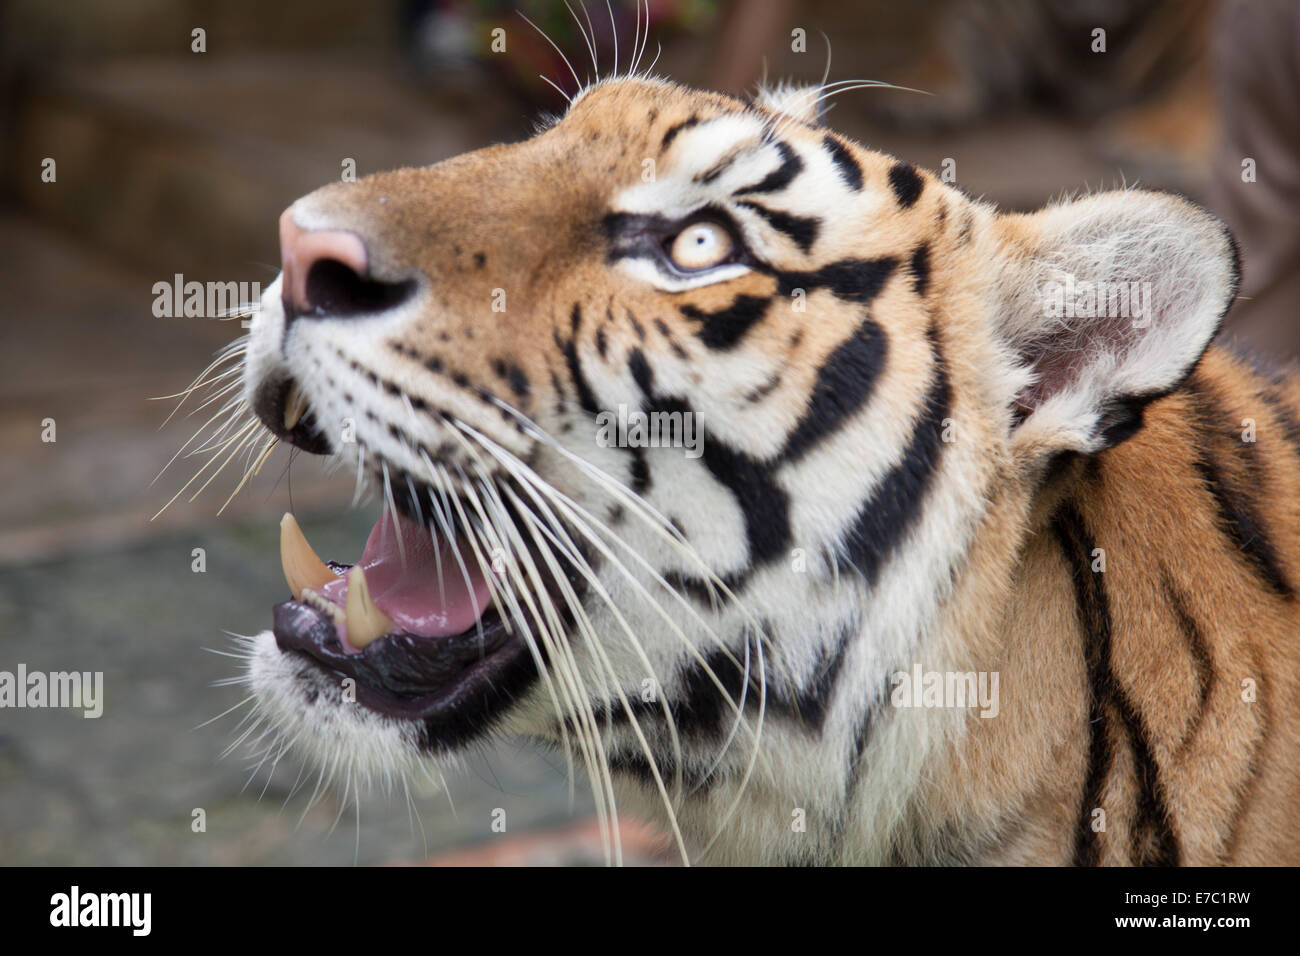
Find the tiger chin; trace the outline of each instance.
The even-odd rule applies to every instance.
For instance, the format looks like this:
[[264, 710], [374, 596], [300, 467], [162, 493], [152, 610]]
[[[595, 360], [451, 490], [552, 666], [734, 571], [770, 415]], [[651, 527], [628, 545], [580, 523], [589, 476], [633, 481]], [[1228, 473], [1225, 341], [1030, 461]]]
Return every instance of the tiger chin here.
[[[1132, 189], [1081, 196], [1030, 214], [1004, 214], [905, 161], [872, 151], [822, 125], [818, 90], [784, 87], [747, 102], [636, 75], [597, 82], [530, 140], [325, 187], [295, 202], [280, 218], [283, 271], [264, 296], [243, 349], [243, 400], [277, 440], [336, 460], [379, 505], [375, 529], [357, 554], [317, 557], [291, 516], [281, 525], [288, 598], [251, 642], [249, 679], [262, 712], [294, 747], [349, 782], [441, 770], [496, 735], [531, 738], [564, 753], [607, 819], [630, 812], [659, 822], [669, 846], [687, 862], [775, 864], [1244, 864], [1300, 862], [1300, 510], [1300, 390], [1211, 344], [1238, 285], [1233, 240], [1218, 220], [1182, 198]], [[613, 413], [698, 429], [696, 452], [606, 427]]]

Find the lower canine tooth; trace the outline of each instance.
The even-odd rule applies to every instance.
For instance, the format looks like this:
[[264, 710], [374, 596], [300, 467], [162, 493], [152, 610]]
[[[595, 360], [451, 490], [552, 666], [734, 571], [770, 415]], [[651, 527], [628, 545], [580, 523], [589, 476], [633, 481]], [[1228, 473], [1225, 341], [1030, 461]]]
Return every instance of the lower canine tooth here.
[[280, 522], [281, 536], [280, 545], [283, 573], [295, 600], [301, 601], [304, 589], [317, 590], [338, 576], [325, 565], [310, 546], [292, 514], [286, 513]]
[[290, 386], [285, 405], [283, 423], [286, 431], [291, 431], [298, 423], [306, 409], [308, 403], [296, 382]]
[[358, 563], [349, 573], [346, 603], [347, 642], [356, 649], [362, 649], [391, 630], [393, 626], [392, 621], [373, 603], [363, 570]]

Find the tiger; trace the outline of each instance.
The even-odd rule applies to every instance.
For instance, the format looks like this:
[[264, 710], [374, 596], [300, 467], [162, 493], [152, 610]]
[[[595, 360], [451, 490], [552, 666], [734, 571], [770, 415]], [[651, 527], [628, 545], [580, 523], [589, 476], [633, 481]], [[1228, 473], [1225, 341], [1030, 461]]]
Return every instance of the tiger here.
[[600, 78], [523, 141], [325, 186], [295, 201], [279, 218], [282, 268], [228, 359], [242, 384], [222, 448], [253, 435], [336, 463], [381, 513], [352, 563], [318, 557], [291, 513], [281, 520], [281, 558], [290, 597], [273, 608], [270, 628], [240, 639], [259, 727], [319, 769], [319, 785], [444, 778], [473, 750], [505, 737], [553, 748], [589, 784], [611, 864], [623, 860], [618, 821], [631, 815], [659, 826], [670, 859], [725, 865], [1211, 865], [1300, 863], [1300, 390], [1292, 378], [1217, 341], [1238, 284], [1234, 240], [1217, 218], [1180, 196], [1130, 188], [1066, 196], [1035, 212], [1005, 212], [912, 163], [873, 150], [826, 126], [826, 85], [778, 85], [744, 98], [703, 91], [643, 72]]

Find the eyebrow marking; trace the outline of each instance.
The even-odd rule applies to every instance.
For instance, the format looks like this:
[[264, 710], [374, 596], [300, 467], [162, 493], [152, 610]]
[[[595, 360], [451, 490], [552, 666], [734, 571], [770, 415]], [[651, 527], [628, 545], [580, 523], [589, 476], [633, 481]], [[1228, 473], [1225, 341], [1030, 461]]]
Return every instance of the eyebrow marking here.
[[743, 155], [753, 150], [756, 144], [751, 142], [742, 142], [730, 148], [707, 170], [698, 174], [693, 178], [693, 183], [706, 184], [712, 182], [720, 176]]
[[763, 217], [773, 228], [782, 233], [799, 245], [802, 252], [808, 253], [820, 233], [821, 219], [814, 217], [802, 217], [790, 213], [774, 210], [755, 202], [744, 200], [737, 204], [750, 209]]
[[860, 191], [863, 185], [863, 175], [861, 167], [849, 149], [835, 136], [828, 134], [823, 138], [823, 144], [837, 168], [839, 173], [851, 190]]
[[786, 188], [803, 169], [803, 162], [790, 146], [785, 141], [778, 141], [774, 144], [782, 157], [781, 165], [757, 184], [739, 189], [731, 194], [734, 196], [777, 192]]
[[666, 131], [662, 140], [660, 149], [661, 153], [667, 150], [679, 133], [686, 129], [690, 128], [699, 124], [702, 121], [698, 115], [693, 114], [689, 119], [680, 122], [671, 127]]

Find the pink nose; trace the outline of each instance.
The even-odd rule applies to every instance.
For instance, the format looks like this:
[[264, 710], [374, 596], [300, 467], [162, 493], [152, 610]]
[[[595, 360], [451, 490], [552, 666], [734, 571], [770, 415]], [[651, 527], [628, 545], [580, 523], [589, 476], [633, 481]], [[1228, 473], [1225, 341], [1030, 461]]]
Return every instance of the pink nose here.
[[[310, 279], [314, 267], [323, 263], [334, 263], [333, 269], [343, 268], [349, 271], [360, 281], [366, 277], [368, 266], [366, 247], [360, 238], [353, 233], [339, 230], [309, 230], [299, 227], [292, 218], [291, 210], [287, 209], [281, 216], [279, 222], [283, 277], [283, 299], [295, 314], [309, 314], [332, 304], [324, 301], [313, 301]], [[326, 298], [318, 295], [316, 299]]]

